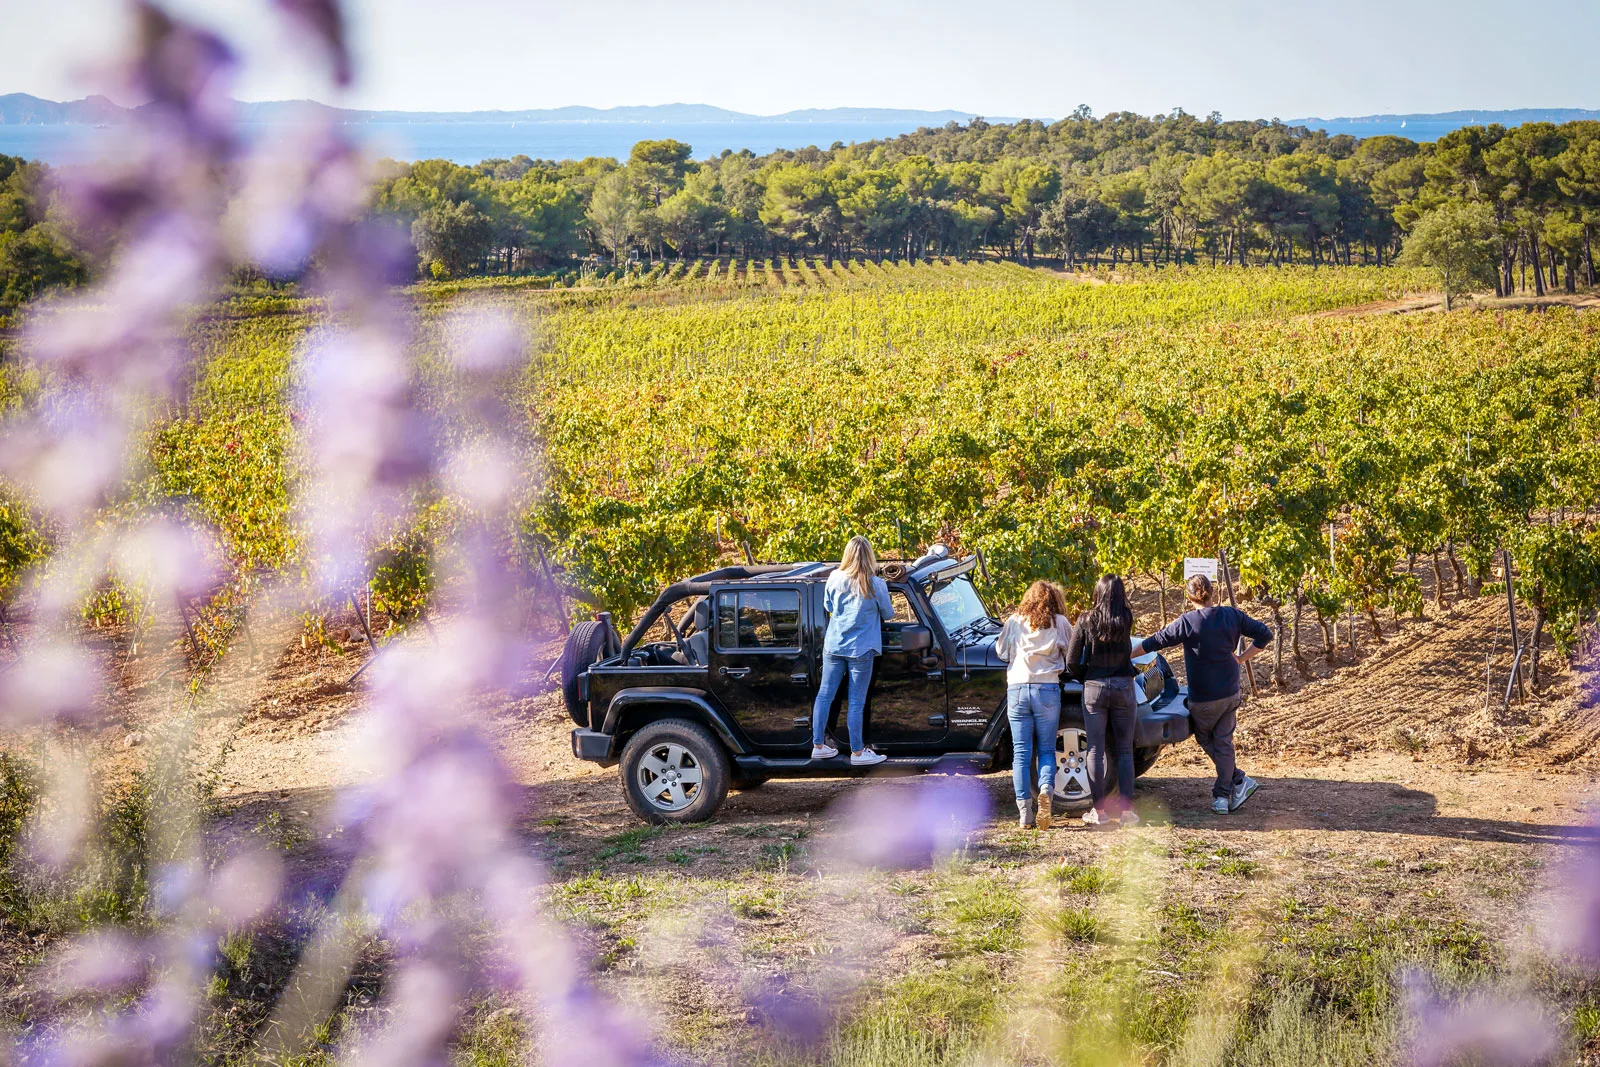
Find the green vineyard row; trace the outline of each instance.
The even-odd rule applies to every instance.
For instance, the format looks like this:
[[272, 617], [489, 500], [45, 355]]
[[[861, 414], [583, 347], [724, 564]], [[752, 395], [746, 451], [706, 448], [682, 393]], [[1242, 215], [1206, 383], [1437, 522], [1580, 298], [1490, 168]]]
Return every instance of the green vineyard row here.
[[[997, 263], [781, 263], [784, 285], [721, 282], [728, 261], [668, 265], [654, 281], [549, 292], [515, 280], [418, 285], [415, 356], [421, 396], [441, 414], [453, 409], [449, 353], [462, 309], [507, 311], [528, 326], [531, 347], [511, 397], [533, 477], [516, 536], [529, 557], [546, 556], [579, 600], [631, 616], [664, 584], [749, 544], [764, 559], [830, 558], [850, 533], [867, 532], [888, 554], [913, 552], [937, 538], [986, 553], [997, 599], [1010, 600], [1035, 576], [1059, 579], [1080, 599], [1102, 567], [1169, 580], [1183, 557], [1228, 548], [1254, 590], [1274, 605], [1305, 604], [1326, 619], [1345, 604], [1369, 613], [1417, 607], [1418, 588], [1397, 564], [1411, 553], [1486, 576], [1500, 547], [1514, 550], [1530, 596], [1563, 642], [1571, 640], [1597, 600], [1600, 552], [1588, 510], [1600, 495], [1600, 322], [1573, 312], [1347, 317], [1316, 313], [1394, 298], [1423, 286], [1417, 274], [1380, 269], [1180, 269], [1076, 279]], [[239, 297], [194, 329], [198, 369], [187, 401], [151, 425], [144, 468], [106, 521], [174, 507], [218, 529], [237, 575], [308, 569], [299, 526], [296, 357], [326, 314], [310, 299]], [[416, 525], [372, 547], [382, 597], [399, 609], [432, 589], [431, 532], [458, 512], [435, 494], [418, 500]], [[13, 492], [0, 495], [0, 592], [48, 552], [49, 536]], [[32, 403], [39, 376], [14, 349], [0, 366], [0, 406], [12, 411]]]

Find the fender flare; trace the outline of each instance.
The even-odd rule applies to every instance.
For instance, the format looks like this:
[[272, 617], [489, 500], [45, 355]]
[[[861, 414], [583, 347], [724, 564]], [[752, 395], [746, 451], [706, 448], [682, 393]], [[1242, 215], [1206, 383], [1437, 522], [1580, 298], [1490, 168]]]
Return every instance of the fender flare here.
[[687, 717], [705, 723], [734, 756], [748, 754], [749, 748], [732, 726], [723, 712], [714, 705], [703, 690], [678, 687], [635, 687], [618, 692], [607, 707], [601, 732], [614, 736], [629, 712], [637, 708], [652, 707], [678, 707], [690, 713]]
[[979, 743], [979, 750], [987, 752], [996, 752], [1003, 743], [1009, 739], [1009, 724], [1004, 701], [1001, 707], [994, 714]]

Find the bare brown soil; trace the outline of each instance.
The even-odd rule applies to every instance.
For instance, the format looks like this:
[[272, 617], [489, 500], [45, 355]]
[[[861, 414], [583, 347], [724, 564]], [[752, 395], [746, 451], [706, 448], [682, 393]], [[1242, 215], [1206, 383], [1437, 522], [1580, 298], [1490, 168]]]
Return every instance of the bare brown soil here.
[[[1583, 290], [1575, 294], [1551, 293], [1543, 297], [1521, 294], [1501, 298], [1488, 294], [1478, 294], [1455, 301], [1454, 310], [1471, 309], [1487, 311], [1528, 310], [1538, 311], [1558, 307], [1582, 310], [1600, 308], [1600, 294], [1592, 290]], [[1442, 311], [1445, 307], [1441, 293], [1421, 293], [1393, 300], [1378, 301], [1338, 308], [1316, 313], [1313, 318], [1354, 318]]]

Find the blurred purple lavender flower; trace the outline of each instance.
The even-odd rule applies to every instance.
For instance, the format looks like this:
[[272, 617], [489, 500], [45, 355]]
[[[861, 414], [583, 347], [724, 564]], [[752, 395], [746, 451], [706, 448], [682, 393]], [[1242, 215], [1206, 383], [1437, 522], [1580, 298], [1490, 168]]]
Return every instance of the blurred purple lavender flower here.
[[1557, 951], [1572, 956], [1589, 968], [1600, 968], [1600, 821], [1586, 828], [1585, 835], [1565, 864], [1552, 899], [1548, 903], [1544, 925], [1546, 941]]
[[26, 661], [0, 674], [0, 726], [11, 730], [53, 721], [67, 723], [92, 721], [98, 714], [101, 696], [95, 662], [80, 646], [63, 641], [37, 642], [29, 648]]
[[279, 142], [261, 145], [247, 163], [245, 185], [230, 211], [244, 255], [269, 275], [287, 277], [303, 273], [319, 243], [326, 248], [350, 232], [368, 194], [371, 177], [367, 163], [327, 117], [315, 112], [304, 115]]
[[876, 783], [861, 788], [840, 803], [834, 845], [840, 859], [865, 867], [912, 868], [931, 866], [963, 846], [970, 835], [984, 824], [989, 814], [988, 795], [981, 785], [968, 777], [931, 776], [906, 783]]
[[314, 37], [322, 47], [330, 62], [332, 80], [338, 87], [347, 87], [352, 81], [353, 67], [348, 44], [346, 24], [341, 6], [334, 0], [274, 0], [275, 5], [282, 11], [300, 28]]
[[781, 977], [768, 977], [761, 981], [754, 992], [746, 997], [753, 1022], [764, 1027], [786, 1045], [805, 1050], [813, 1049], [825, 1042], [832, 1033], [836, 1013], [827, 1007], [821, 997], [811, 992], [794, 988]]
[[1413, 1028], [1407, 1062], [1413, 1067], [1442, 1067], [1467, 1062], [1486, 1067], [1531, 1067], [1552, 1062], [1564, 1044], [1549, 1014], [1537, 1002], [1480, 991], [1452, 998], [1441, 997], [1426, 977], [1413, 971], [1402, 977], [1404, 997]]
[[72, 995], [87, 991], [115, 993], [132, 988], [146, 975], [148, 956], [141, 941], [120, 930], [102, 929], [87, 933], [68, 942], [53, 954], [47, 988], [60, 995]]
[[[399, 640], [374, 667], [367, 721], [372, 780], [342, 801], [359, 889], [397, 956], [385, 995], [392, 1025], [349, 1041], [350, 1061], [423, 1066], [447, 1063], [466, 999], [490, 988], [510, 989], [541, 1022], [540, 1059], [553, 1065], [637, 1067], [657, 1062], [646, 1025], [600, 994], [562, 930], [537, 910], [540, 873], [517, 835], [520, 790], [478, 719], [481, 695], [517, 681], [529, 662], [513, 614], [507, 519], [521, 476], [514, 442], [503, 436], [503, 387], [524, 348], [520, 333], [505, 319], [469, 318], [453, 351], [463, 387], [458, 419], [472, 430], [445, 443], [418, 402], [408, 355], [410, 308], [390, 287], [414, 272], [414, 256], [402, 232], [360, 221], [367, 177], [360, 155], [331, 125], [308, 125], [287, 154], [258, 156], [231, 215], [225, 207], [240, 152], [228, 92], [234, 57], [223, 41], [138, 0], [139, 47], [121, 72], [125, 90], [148, 102], [113, 167], [90, 171], [70, 191], [86, 233], [100, 237], [108, 262], [98, 287], [39, 323], [34, 348], [52, 371], [53, 396], [7, 437], [6, 469], [27, 482], [70, 533], [58, 574], [40, 587], [46, 633], [62, 633], [84, 590], [110, 567], [161, 603], [207, 591], [216, 577], [214, 545], [168, 519], [151, 521], [117, 545], [92, 534], [91, 516], [117, 491], [151, 400], [171, 399], [185, 384], [190, 353], [180, 332], [230, 264], [230, 247], [274, 275], [299, 275], [315, 264], [312, 287], [327, 298], [332, 320], [309, 344], [303, 362], [308, 520], [325, 590], [361, 580], [369, 543], [443, 488], [468, 510], [452, 558], [466, 601], [430, 642]], [[130, 1005], [16, 1045], [24, 1064], [172, 1063], [185, 1059], [222, 934], [247, 926], [275, 906], [284, 879], [280, 861], [264, 853], [240, 854], [209, 873], [192, 831], [181, 830], [174, 854], [152, 871], [155, 935], [82, 942], [57, 970], [57, 992], [144, 987]], [[6, 716], [21, 722], [64, 721], [94, 709], [101, 686], [82, 651], [64, 642], [31, 649], [22, 668], [3, 678]], [[344, 20], [335, 0], [277, 0], [277, 7], [319, 39], [338, 85], [352, 76]], [[464, 958], [477, 908], [498, 947], [489, 961]]]

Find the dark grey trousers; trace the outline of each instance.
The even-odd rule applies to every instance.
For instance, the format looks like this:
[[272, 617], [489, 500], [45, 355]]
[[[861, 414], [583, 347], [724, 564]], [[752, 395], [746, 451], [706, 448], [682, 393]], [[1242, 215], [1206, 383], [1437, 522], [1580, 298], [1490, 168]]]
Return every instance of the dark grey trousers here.
[[1107, 791], [1108, 764], [1114, 757], [1118, 790], [1126, 808], [1134, 796], [1135, 769], [1133, 752], [1137, 719], [1137, 700], [1133, 678], [1119, 678], [1085, 681], [1083, 695], [1084, 717], [1088, 745], [1087, 762], [1092, 800], [1097, 809], [1102, 810]]
[[1217, 776], [1212, 792], [1214, 797], [1231, 798], [1234, 790], [1246, 777], [1236, 764], [1234, 737], [1238, 709], [1243, 701], [1239, 693], [1229, 697], [1212, 701], [1190, 702], [1189, 707], [1195, 739], [1215, 765]]

